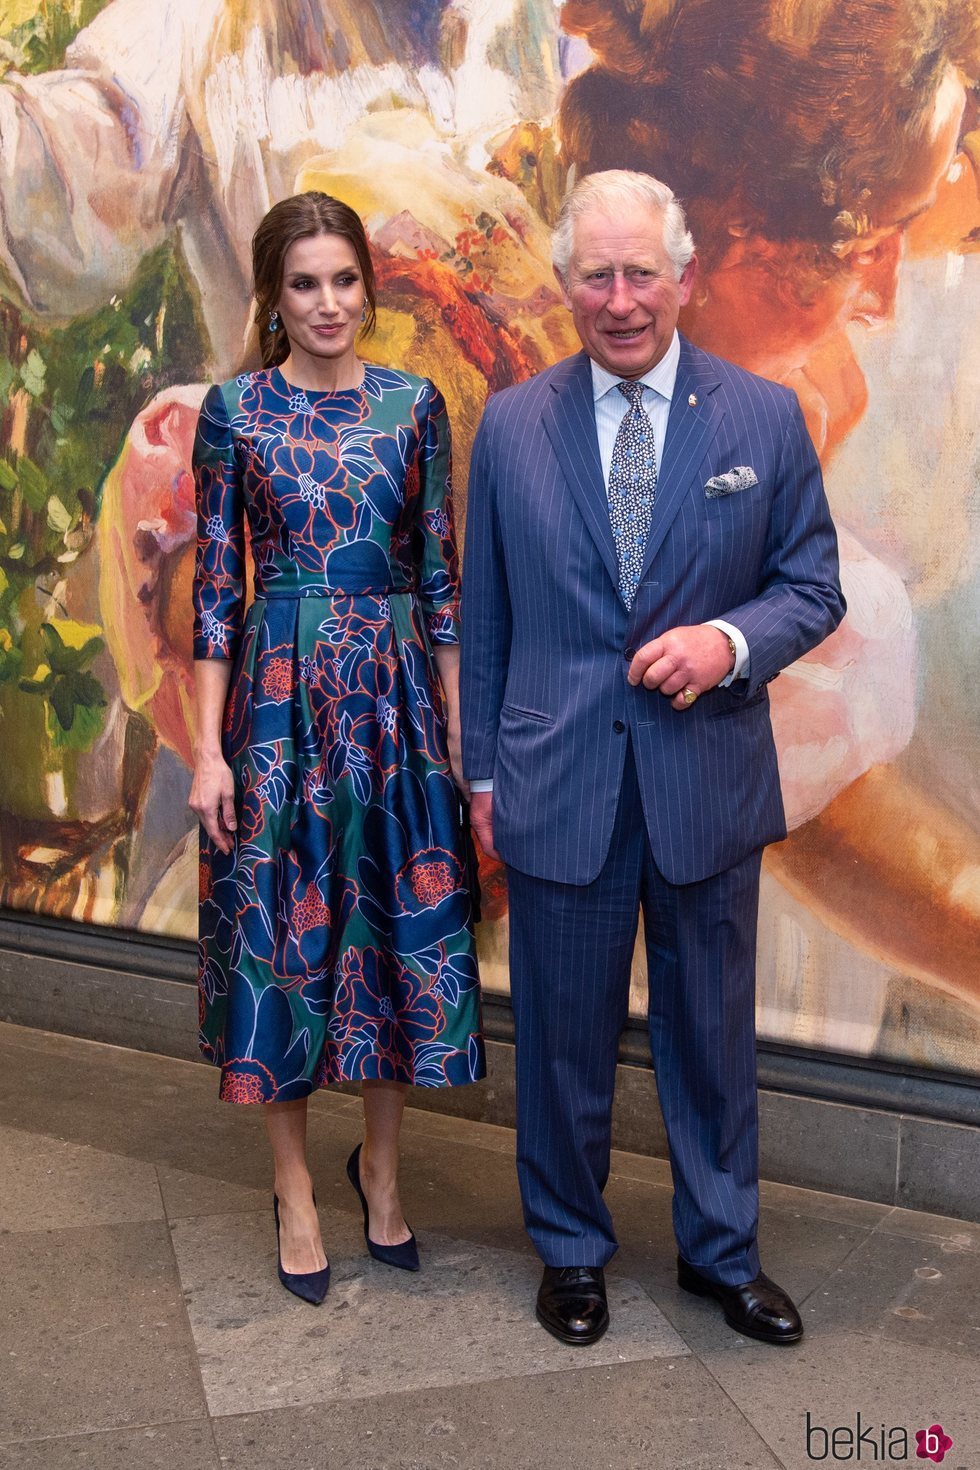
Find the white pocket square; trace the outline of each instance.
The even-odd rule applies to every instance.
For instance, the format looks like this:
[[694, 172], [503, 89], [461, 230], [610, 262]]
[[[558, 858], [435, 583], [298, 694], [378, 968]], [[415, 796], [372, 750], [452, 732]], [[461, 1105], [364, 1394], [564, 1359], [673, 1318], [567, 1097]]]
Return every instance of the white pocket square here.
[[758, 477], [750, 466], [738, 466], [722, 474], [713, 477], [705, 483], [705, 495], [709, 498], [719, 498], [758, 485]]

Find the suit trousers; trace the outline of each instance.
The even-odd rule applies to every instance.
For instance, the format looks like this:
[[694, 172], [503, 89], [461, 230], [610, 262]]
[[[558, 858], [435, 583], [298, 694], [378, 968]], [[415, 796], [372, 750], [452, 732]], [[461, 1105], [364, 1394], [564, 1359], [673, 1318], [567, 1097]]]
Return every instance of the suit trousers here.
[[761, 850], [730, 869], [696, 884], [672, 885], [663, 878], [652, 859], [633, 757], [628, 751], [609, 852], [597, 878], [585, 886], [551, 882], [508, 868], [511, 985], [516, 1027], [518, 1168], [526, 1228], [546, 1265], [603, 1266], [618, 1246], [603, 1192], [609, 1174], [612, 1105], [620, 1035], [627, 1019], [631, 961], [642, 907], [649, 978], [648, 1026], [652, 1057], [668, 1141], [674, 1189], [673, 1224], [680, 1254], [708, 1278], [733, 1286], [757, 1275], [758, 1147], [755, 1033], [755, 956]]

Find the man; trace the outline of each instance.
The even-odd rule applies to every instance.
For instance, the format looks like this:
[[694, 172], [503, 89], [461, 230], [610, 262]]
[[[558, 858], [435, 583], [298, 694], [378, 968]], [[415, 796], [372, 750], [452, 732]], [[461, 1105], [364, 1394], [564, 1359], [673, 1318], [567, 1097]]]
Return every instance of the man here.
[[644, 174], [608, 171], [581, 180], [563, 204], [553, 244], [554, 268], [584, 351], [490, 400], [474, 445], [464, 577], [462, 700], [464, 766], [473, 786], [471, 818], [482, 845], [507, 865], [510, 906], [510, 968], [517, 1037], [518, 1166], [526, 1226], [546, 1266], [536, 1308], [540, 1323], [564, 1343], [594, 1343], [609, 1325], [603, 1271], [617, 1244], [603, 1194], [609, 1167], [611, 1109], [619, 1035], [626, 1018], [630, 961], [641, 907], [647, 947], [651, 1047], [671, 1155], [679, 1285], [720, 1302], [729, 1326], [766, 1342], [794, 1343], [803, 1329], [790, 1297], [761, 1273], [757, 1248], [758, 1186], [754, 1011], [755, 938], [761, 850], [786, 834], [765, 684], [831, 632], [843, 615], [836, 542], [816, 457], [794, 394], [692, 347], [675, 330], [698, 268], [683, 213], [669, 188]]

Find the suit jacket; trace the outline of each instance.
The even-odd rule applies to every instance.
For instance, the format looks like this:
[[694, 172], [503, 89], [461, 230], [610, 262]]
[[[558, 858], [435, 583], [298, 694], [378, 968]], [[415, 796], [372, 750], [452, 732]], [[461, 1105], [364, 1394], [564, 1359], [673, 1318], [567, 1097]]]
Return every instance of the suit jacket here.
[[[836, 540], [815, 452], [794, 393], [691, 346], [683, 339], [641, 583], [629, 611], [618, 593], [617, 561], [597, 443], [590, 362], [583, 352], [490, 399], [476, 436], [469, 488], [463, 586], [461, 698], [464, 766], [468, 777], [494, 779], [494, 840], [506, 864], [536, 877], [579, 885], [594, 880], [607, 854], [628, 741], [632, 741], [652, 854], [668, 882], [692, 882], [722, 871], [786, 832], [766, 685], [784, 667], [823, 640], [843, 617]], [[665, 696], [626, 684], [632, 650], [673, 627], [718, 617], [742, 630], [750, 652], [750, 678], [704, 693], [688, 710], [675, 711]], [[706, 482], [737, 467], [751, 467], [758, 483], [732, 489], [736, 476], [706, 491]]]

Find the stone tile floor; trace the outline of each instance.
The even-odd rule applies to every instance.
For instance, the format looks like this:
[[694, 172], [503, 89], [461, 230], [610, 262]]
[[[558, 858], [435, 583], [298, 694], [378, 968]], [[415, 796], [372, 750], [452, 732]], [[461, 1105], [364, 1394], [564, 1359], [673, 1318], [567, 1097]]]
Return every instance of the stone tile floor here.
[[425, 1257], [423, 1273], [410, 1278], [371, 1262], [364, 1252], [358, 1204], [344, 1177], [344, 1161], [360, 1133], [358, 1100], [321, 1093], [311, 1109], [310, 1150], [334, 1275], [326, 1305], [314, 1311], [278, 1286], [264, 1137], [258, 1113], [217, 1104], [214, 1073], [203, 1066], [0, 1024], [0, 1470], [485, 1470], [764, 1470], [827, 1463], [929, 1465], [916, 1455], [915, 1431], [940, 1423], [953, 1441], [944, 1470], [980, 1470], [980, 1226], [781, 1185], [764, 1185], [761, 1240], [765, 1268], [798, 1298], [808, 1331], [800, 1347], [779, 1350], [750, 1343], [727, 1330], [716, 1307], [680, 1293], [674, 1280], [669, 1177], [662, 1161], [617, 1152], [608, 1191], [622, 1246], [608, 1273], [613, 1327], [591, 1351], [563, 1348], [536, 1326], [531, 1307], [540, 1269], [521, 1228], [510, 1130], [410, 1109], [404, 1131], [404, 1196]]

